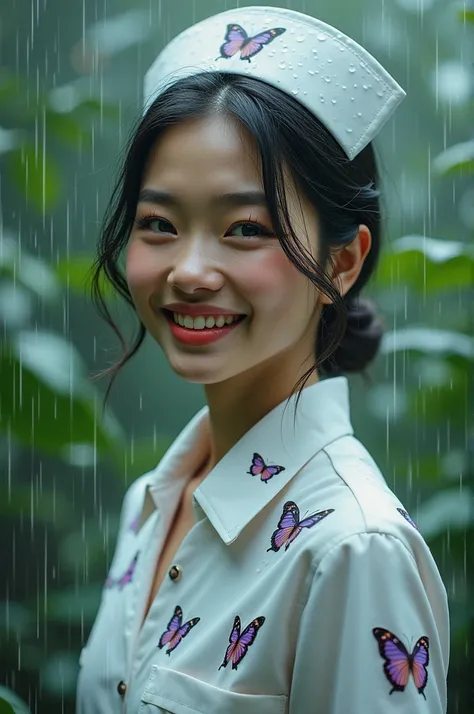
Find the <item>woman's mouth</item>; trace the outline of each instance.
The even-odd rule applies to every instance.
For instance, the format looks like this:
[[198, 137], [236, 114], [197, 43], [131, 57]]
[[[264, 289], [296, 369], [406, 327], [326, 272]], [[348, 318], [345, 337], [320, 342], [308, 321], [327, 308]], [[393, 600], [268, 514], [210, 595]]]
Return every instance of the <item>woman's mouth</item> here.
[[166, 309], [161, 309], [169, 325], [173, 337], [182, 343], [197, 346], [206, 345], [218, 340], [227, 335], [238, 327], [238, 326], [248, 316], [244, 315], [226, 316], [221, 315], [217, 316], [202, 316], [195, 318], [179, 315]]

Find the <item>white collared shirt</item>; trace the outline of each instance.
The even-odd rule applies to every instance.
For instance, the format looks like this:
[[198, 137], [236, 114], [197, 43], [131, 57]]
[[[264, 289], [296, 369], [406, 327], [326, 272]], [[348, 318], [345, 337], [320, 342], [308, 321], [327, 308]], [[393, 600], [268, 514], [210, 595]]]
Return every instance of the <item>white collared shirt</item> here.
[[[248, 431], [214, 468], [193, 494], [195, 523], [183, 541], [144, 621], [141, 625], [158, 558], [185, 485], [209, 450], [208, 407], [201, 409], [180, 434], [156, 468], [133, 483], [125, 496], [117, 545], [96, 621], [81, 657], [76, 714], [381, 714], [445, 714], [449, 649], [449, 624], [446, 592], [429, 549], [367, 451], [354, 436], [350, 420], [348, 380], [337, 376], [304, 388], [294, 422], [294, 398], [280, 404]], [[137, 528], [146, 499], [151, 498], [153, 513]]]

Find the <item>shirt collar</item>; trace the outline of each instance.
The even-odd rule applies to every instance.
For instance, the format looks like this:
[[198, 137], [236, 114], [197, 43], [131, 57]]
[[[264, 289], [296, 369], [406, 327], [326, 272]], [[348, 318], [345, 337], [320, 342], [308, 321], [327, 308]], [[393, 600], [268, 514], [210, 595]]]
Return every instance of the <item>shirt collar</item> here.
[[[283, 489], [300, 469], [319, 451], [340, 437], [354, 434], [350, 419], [349, 388], [347, 377], [341, 376], [322, 380], [303, 389], [295, 416], [296, 395], [280, 403], [248, 431], [218, 463], [194, 492], [194, 498], [225, 543], [232, 543], [251, 520]], [[177, 438], [150, 477], [148, 483], [150, 493], [157, 507], [169, 498], [176, 498], [192, 475], [210, 452], [208, 409], [206, 405], [191, 420]], [[255, 454], [260, 455], [267, 466], [277, 465], [285, 468], [266, 481], [262, 481], [260, 475], [249, 475]]]

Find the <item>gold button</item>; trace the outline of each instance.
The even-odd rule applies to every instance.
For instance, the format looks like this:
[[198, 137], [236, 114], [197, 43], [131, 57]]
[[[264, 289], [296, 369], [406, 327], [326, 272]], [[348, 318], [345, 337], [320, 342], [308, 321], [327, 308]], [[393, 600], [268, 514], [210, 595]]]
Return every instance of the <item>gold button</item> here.
[[168, 574], [169, 574], [170, 579], [176, 582], [177, 581], [181, 578], [182, 573], [182, 569], [179, 565], [173, 564], [170, 569]]
[[122, 698], [125, 694], [127, 690], [127, 685], [122, 681], [121, 680], [117, 686], [117, 690], [121, 697], [122, 695]]

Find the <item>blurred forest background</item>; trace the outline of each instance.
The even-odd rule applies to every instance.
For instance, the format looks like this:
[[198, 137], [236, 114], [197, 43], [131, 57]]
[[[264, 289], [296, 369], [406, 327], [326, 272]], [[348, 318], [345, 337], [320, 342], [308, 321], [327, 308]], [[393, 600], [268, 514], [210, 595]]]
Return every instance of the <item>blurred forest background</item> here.
[[[132, 480], [153, 467], [188, 420], [204, 403], [202, 387], [185, 383], [172, 373], [157, 346], [150, 341], [114, 384], [108, 414], [101, 415], [106, 382], [92, 382], [89, 376], [110, 365], [120, 353], [117, 339], [92, 310], [85, 282], [93, 257], [99, 226], [129, 130], [140, 112], [143, 74], [165, 43], [185, 27], [215, 12], [256, 3], [219, 0], [87, 0], [65, 3], [61, 0], [4, 0], [0, 7], [0, 318], [3, 322], [0, 358], [0, 696], [12, 704], [0, 703], [0, 712], [73, 714], [79, 652], [91, 628], [114, 547], [122, 496]], [[408, 97], [378, 138], [387, 218], [385, 246], [377, 277], [367, 292], [379, 305], [388, 326], [381, 354], [369, 371], [374, 385], [368, 388], [359, 376], [350, 377], [353, 422], [356, 431], [419, 526], [436, 559], [448, 591], [452, 622], [452, 645], [449, 679], [449, 714], [474, 714], [474, 432], [472, 420], [474, 344], [474, 82], [473, 77], [474, 9], [447, 0], [367, 0], [351, 3], [346, 0], [281, 0], [276, 4], [312, 14], [346, 32], [373, 53], [407, 91]], [[136, 324], [132, 314], [111, 296], [114, 313], [131, 337]]]

